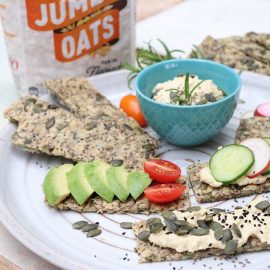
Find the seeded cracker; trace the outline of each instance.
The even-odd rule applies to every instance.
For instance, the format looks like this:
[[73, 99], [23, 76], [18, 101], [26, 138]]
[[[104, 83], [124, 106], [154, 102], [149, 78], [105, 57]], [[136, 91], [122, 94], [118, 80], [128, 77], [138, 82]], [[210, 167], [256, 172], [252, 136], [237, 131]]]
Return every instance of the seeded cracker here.
[[200, 174], [201, 169], [207, 166], [207, 163], [201, 164], [198, 163], [193, 166], [189, 166], [188, 169], [189, 178], [197, 201], [202, 203], [207, 202], [213, 202], [227, 200], [235, 198], [249, 196], [249, 195], [258, 194], [270, 191], [270, 174], [268, 178], [265, 183], [256, 185], [255, 184], [251, 184], [244, 186], [240, 186], [231, 184], [229, 185], [223, 186], [216, 188], [214, 188], [207, 184], [201, 181]]
[[[198, 259], [213, 256], [225, 255], [225, 250], [216, 248], [208, 248], [205, 250], [201, 250], [193, 252], [186, 252], [180, 253], [173, 249], [164, 247], [160, 247], [156, 245], [154, 245], [148, 241], [144, 241], [137, 239], [137, 246], [135, 250], [138, 254], [140, 256], [139, 261], [140, 263], [144, 263], [166, 261], [171, 261], [175, 260], [175, 261], [191, 259]], [[246, 244], [236, 249], [235, 254], [256, 251], [266, 250], [270, 249], [270, 245], [266, 243], [262, 243], [256, 236], [250, 236], [247, 241]], [[137, 238], [139, 233], [143, 231], [147, 231], [148, 230], [146, 221], [140, 221], [140, 222], [133, 224], [133, 230]]]
[[111, 214], [116, 213], [130, 213], [147, 214], [160, 212], [164, 210], [168, 210], [185, 209], [190, 206], [189, 197], [189, 190], [186, 177], [181, 177], [180, 183], [186, 185], [185, 191], [180, 200], [175, 201], [171, 203], [163, 204], [159, 204], [151, 203], [149, 200], [142, 196], [135, 201], [134, 199], [130, 198], [124, 203], [116, 199], [111, 203], [109, 203], [97, 196], [89, 199], [85, 204], [81, 206], [76, 203], [74, 199], [70, 195], [66, 200], [55, 206], [57, 209], [64, 210], [73, 210], [79, 212], [86, 212], [109, 213]]
[[54, 105], [49, 104], [34, 97], [24, 97], [12, 105], [6, 110], [5, 115], [9, 120], [18, 124], [17, 132], [12, 136], [12, 143], [21, 148], [32, 153], [43, 153], [55, 156], [61, 156], [74, 161], [91, 161], [95, 159], [101, 159], [109, 163], [115, 160], [121, 160], [126, 168], [131, 169], [141, 169], [146, 159], [153, 156], [157, 145], [157, 141], [144, 132], [133, 133], [133, 129], [115, 121], [111, 121], [109, 126], [100, 119], [95, 120], [89, 119], [80, 119], [76, 117], [71, 113]]
[[242, 119], [236, 133], [236, 143], [240, 143], [240, 142], [249, 138], [254, 138], [252, 137], [259, 138], [270, 137], [270, 117], [251, 117], [253, 118]]

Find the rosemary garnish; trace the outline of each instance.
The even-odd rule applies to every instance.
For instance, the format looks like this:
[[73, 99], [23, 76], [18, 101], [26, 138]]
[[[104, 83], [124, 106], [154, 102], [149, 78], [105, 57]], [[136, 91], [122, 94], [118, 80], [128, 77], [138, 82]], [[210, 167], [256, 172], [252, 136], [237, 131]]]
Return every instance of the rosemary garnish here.
[[[172, 59], [176, 59], [176, 58], [174, 54], [177, 53], [184, 53], [184, 51], [180, 50], [170, 50], [166, 44], [161, 40], [157, 39], [158, 41], [161, 45], [164, 51], [163, 55], [162, 53], [161, 55], [152, 45], [150, 40], [147, 44], [147, 48], [145, 49], [138, 49], [137, 52], [136, 61], [136, 65], [134, 66], [130, 63], [126, 61], [122, 64], [122, 68], [129, 70], [130, 72], [128, 76], [128, 85], [130, 89], [131, 87], [131, 83], [135, 78], [138, 74], [141, 71], [146, 67], [159, 62], [166, 60]], [[182, 57], [177, 57], [180, 58]]]
[[170, 97], [173, 102], [181, 104], [190, 102], [191, 96], [193, 93], [205, 80], [202, 80], [199, 82], [190, 90], [190, 85], [189, 81], [190, 75], [188, 72], [185, 76], [184, 88], [183, 91], [184, 95], [184, 99], [182, 98], [180, 98], [179, 93], [180, 92], [178, 88], [171, 88], [166, 90], [166, 91], [170, 91]]
[[191, 58], [203, 59], [207, 59], [207, 58], [202, 48], [198, 46], [194, 45], [193, 44], [193, 48], [190, 55]]

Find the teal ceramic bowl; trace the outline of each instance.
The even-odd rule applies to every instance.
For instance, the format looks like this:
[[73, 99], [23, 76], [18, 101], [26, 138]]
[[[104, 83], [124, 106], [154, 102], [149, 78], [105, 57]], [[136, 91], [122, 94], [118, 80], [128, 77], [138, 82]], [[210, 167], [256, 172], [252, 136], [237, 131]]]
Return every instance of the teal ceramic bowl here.
[[[149, 124], [163, 139], [172, 144], [179, 146], [192, 146], [201, 144], [209, 140], [218, 134], [231, 118], [237, 105], [237, 99], [239, 95], [241, 86], [241, 81], [239, 75], [232, 69], [224, 65], [212, 61], [192, 59], [178, 59], [165, 61], [149, 66], [139, 73], [136, 79], [135, 86], [140, 105], [144, 115]], [[201, 79], [210, 79], [220, 88], [226, 93], [226, 97], [216, 102], [202, 105], [187, 106], [183, 106], [160, 103], [152, 99], [152, 91], [156, 84], [170, 80], [179, 75], [188, 73], [196, 75]]]

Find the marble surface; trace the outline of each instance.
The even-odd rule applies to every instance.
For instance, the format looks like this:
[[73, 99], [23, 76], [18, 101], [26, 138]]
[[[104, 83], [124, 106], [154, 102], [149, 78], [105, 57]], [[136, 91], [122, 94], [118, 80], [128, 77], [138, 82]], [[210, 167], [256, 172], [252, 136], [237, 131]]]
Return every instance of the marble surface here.
[[[203, 40], [208, 34], [218, 38], [233, 35], [240, 35], [250, 31], [265, 32], [269, 32], [269, 20], [270, 0], [186, 0], [185, 2], [148, 19], [141, 22], [137, 25], [137, 45], [142, 46], [147, 41], [158, 38], [162, 39], [168, 44], [170, 48], [181, 49], [189, 52], [193, 44], [197, 44]], [[55, 270], [56, 268], [38, 257], [24, 247], [18, 242], [0, 225], [0, 270], [13, 269], [30, 269]], [[15, 84], [12, 77], [5, 48], [2, 29], [0, 24], [0, 116], [0, 129], [6, 122], [2, 115], [3, 110], [13, 101], [18, 97]]]

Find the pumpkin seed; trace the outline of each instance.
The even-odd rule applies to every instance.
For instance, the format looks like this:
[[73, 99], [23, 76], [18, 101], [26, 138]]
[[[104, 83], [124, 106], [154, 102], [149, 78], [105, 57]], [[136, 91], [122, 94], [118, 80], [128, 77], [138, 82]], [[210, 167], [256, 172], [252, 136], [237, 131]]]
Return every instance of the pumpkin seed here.
[[112, 167], [113, 166], [121, 166], [123, 164], [123, 160], [117, 159], [113, 160], [111, 162]]
[[151, 233], [149, 232], [151, 231], [144, 230], [146, 231], [142, 231], [137, 235], [139, 236], [137, 236], [139, 240], [143, 241], [147, 241], [148, 240]]
[[92, 130], [97, 127], [97, 124], [95, 123], [87, 123], [84, 127], [84, 129], [89, 131]]
[[189, 226], [184, 226], [186, 225], [180, 227], [181, 230], [188, 230], [188, 232], [192, 231], [193, 229], [193, 227]]
[[98, 225], [96, 224], [86, 224], [86, 225], [82, 227], [82, 231], [84, 232], [88, 232], [92, 230], [94, 230], [98, 228]]
[[55, 118], [53, 117], [51, 118], [49, 118], [46, 123], [46, 129], [49, 129], [54, 126], [55, 122]]
[[144, 149], [149, 150], [155, 149], [155, 145], [153, 144], [146, 144], [142, 146]]
[[223, 235], [222, 242], [225, 243], [231, 240], [232, 238], [232, 234], [230, 229], [226, 229], [224, 230], [223, 231]]
[[214, 233], [214, 236], [216, 240], [222, 240], [224, 236], [224, 234], [223, 229], [219, 229], [221, 228], [217, 229], [216, 229]]
[[168, 220], [175, 220], [176, 218], [176, 216], [173, 212], [169, 211], [163, 211], [159, 214], [165, 219]]
[[165, 220], [165, 224], [168, 230], [174, 232], [178, 231], [179, 227], [173, 220]]
[[125, 124], [123, 125], [126, 129], [130, 130], [133, 130], [129, 125]]
[[62, 123], [57, 126], [57, 130], [60, 131], [67, 127], [68, 125], [68, 123]]
[[187, 221], [183, 220], [174, 220], [174, 223], [179, 226], [190, 226], [190, 225]]
[[25, 144], [31, 144], [32, 142], [32, 140], [27, 138], [25, 138], [24, 143]]
[[224, 253], [227, 255], [231, 255], [234, 254], [237, 248], [238, 242], [237, 240], [231, 240], [227, 242], [224, 249]]
[[153, 233], [158, 233], [163, 230], [164, 227], [162, 223], [156, 222], [158, 223], [153, 223], [149, 225], [150, 232]]
[[197, 222], [198, 226], [202, 228], [209, 229], [209, 227], [205, 221], [203, 220], [197, 220]]
[[242, 236], [242, 234], [237, 224], [233, 223], [231, 229], [232, 227], [232, 229], [236, 235], [237, 237], [241, 238]]
[[95, 237], [101, 234], [103, 232], [99, 229], [92, 229], [94, 230], [90, 230], [87, 234], [87, 237]]
[[202, 208], [199, 206], [195, 206], [187, 208], [187, 210], [185, 210], [191, 213], [192, 212], [198, 211]]
[[256, 208], [260, 210], [263, 210], [269, 207], [270, 206], [269, 202], [265, 200], [266, 201], [262, 201], [254, 206], [256, 207]]
[[211, 208], [210, 210], [216, 214], [218, 214], [222, 212], [226, 212], [225, 211], [224, 209], [216, 208]]
[[179, 230], [175, 232], [177, 235], [185, 235], [189, 233], [189, 230], [180, 228]]
[[189, 234], [196, 236], [200, 236], [207, 235], [209, 232], [210, 231], [204, 228], [195, 228], [189, 232], [191, 233]]
[[265, 211], [269, 214], [270, 214], [270, 205], [268, 208], [267, 207]]
[[218, 230], [224, 229], [223, 228], [223, 227], [220, 223], [213, 221], [210, 225], [210, 227], [213, 231]]
[[81, 227], [83, 227], [88, 224], [86, 221], [79, 221], [72, 224], [73, 229], [79, 230], [83, 228]]
[[154, 217], [149, 219], [146, 221], [147, 226], [148, 225], [149, 227], [150, 224], [157, 223], [162, 223], [161, 219], [159, 218]]
[[131, 222], [121, 222], [120, 225], [121, 228], [126, 229], [132, 229], [133, 223]]

